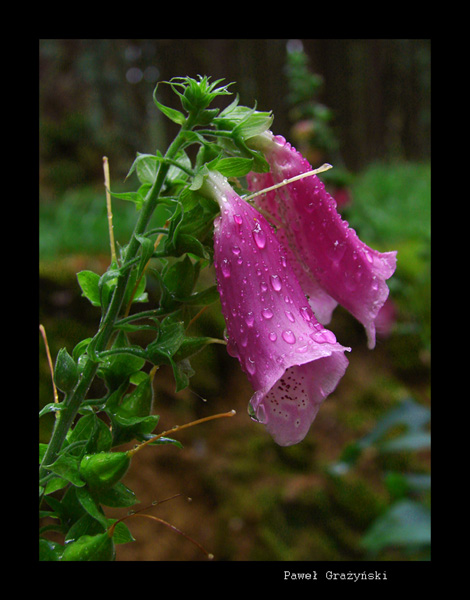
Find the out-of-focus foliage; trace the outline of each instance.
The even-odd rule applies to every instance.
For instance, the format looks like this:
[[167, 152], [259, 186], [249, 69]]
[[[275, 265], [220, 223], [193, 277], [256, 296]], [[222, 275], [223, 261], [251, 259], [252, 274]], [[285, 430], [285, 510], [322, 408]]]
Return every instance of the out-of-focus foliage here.
[[397, 270], [390, 282], [390, 299], [399, 308], [398, 330], [410, 341], [415, 338], [428, 352], [430, 344], [430, 300], [431, 184], [430, 163], [392, 163], [390, 164], [374, 164], [355, 177], [352, 189], [352, 203], [342, 211], [352, 227], [357, 229], [362, 239], [373, 247], [383, 251], [393, 249], [397, 250]]

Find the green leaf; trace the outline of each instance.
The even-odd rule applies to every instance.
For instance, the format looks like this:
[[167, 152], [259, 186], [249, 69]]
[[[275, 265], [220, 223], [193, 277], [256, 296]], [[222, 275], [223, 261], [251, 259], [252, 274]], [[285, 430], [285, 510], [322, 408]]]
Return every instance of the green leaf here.
[[158, 423], [159, 419], [159, 415], [151, 415], [143, 417], [124, 417], [116, 413], [111, 418], [113, 425], [113, 445], [116, 446], [130, 441], [134, 439], [140, 439], [147, 434], [153, 432]]
[[179, 348], [185, 336], [184, 322], [178, 321], [174, 321], [172, 315], [163, 320], [156, 340], [148, 345], [146, 350], [150, 361], [154, 364], [162, 364], [162, 358], [164, 363], [168, 364], [169, 360]]
[[[115, 526], [114, 531], [113, 540], [115, 544], [122, 544], [132, 542], [136, 540], [132, 535], [125, 523], [122, 521]], [[109, 523], [115, 522], [115, 519], [110, 519]]]
[[46, 485], [44, 492], [46, 496], [59, 490], [64, 488], [69, 483], [66, 479], [56, 476], [49, 480]]
[[415, 546], [428, 545], [430, 542], [430, 513], [428, 509], [417, 502], [409, 500], [402, 500], [391, 506], [389, 510], [375, 521], [362, 540], [362, 544], [369, 552], [377, 552], [389, 546]]
[[140, 209], [143, 203], [145, 198], [140, 191], [134, 192], [128, 192], [118, 193], [110, 191], [111, 196], [122, 200], [129, 201], [135, 204], [137, 209]]
[[73, 359], [78, 362], [79, 358], [84, 354], [85, 354], [88, 344], [92, 341], [93, 338], [89, 337], [84, 339], [77, 344], [73, 350], [72, 355]]
[[178, 392], [186, 388], [189, 384], [189, 380], [195, 373], [190, 364], [189, 359], [184, 359], [177, 362], [171, 359], [171, 363], [176, 384], [175, 391]]
[[77, 498], [84, 510], [100, 523], [105, 529], [108, 527], [108, 522], [106, 518], [98, 504], [97, 504], [90, 491], [87, 487], [80, 487], [82, 488], [77, 488], [76, 492]]
[[61, 454], [53, 464], [49, 465], [45, 465], [46, 468], [56, 474], [70, 482], [75, 486], [80, 487], [85, 485], [85, 483], [81, 478], [79, 472], [79, 458], [68, 454]]
[[175, 109], [173, 109], [162, 104], [156, 99], [156, 95], [158, 83], [153, 93], [153, 99], [155, 104], [160, 111], [171, 120], [177, 124], [181, 125], [187, 120], [183, 113]]
[[[108, 355], [101, 363], [97, 374], [104, 379], [109, 390], [115, 390], [125, 382], [127, 382], [129, 377], [134, 373], [141, 370], [145, 363], [145, 359], [127, 354]], [[112, 349], [126, 348], [130, 346], [127, 336], [124, 331], [119, 331], [113, 344]]]
[[189, 253], [201, 258], [207, 259], [209, 258], [209, 254], [207, 250], [204, 246], [196, 237], [187, 234], [179, 233], [173, 238], [174, 248], [174, 256], [180, 256], [186, 253]]
[[84, 535], [95, 535], [103, 532], [104, 528], [102, 523], [98, 522], [93, 516], [86, 512], [71, 526], [65, 537], [66, 543], [70, 543], [78, 539]]
[[214, 119], [214, 122], [220, 130], [232, 130], [234, 135], [238, 140], [243, 141], [260, 134], [267, 130], [271, 126], [274, 117], [271, 112], [262, 112], [243, 106], [237, 106], [238, 98], [222, 111], [219, 116]]
[[211, 170], [216, 170], [226, 177], [242, 177], [248, 174], [252, 170], [253, 164], [253, 158], [233, 157], [225, 157], [227, 158], [216, 159], [206, 166]]
[[40, 537], [39, 544], [39, 561], [59, 561], [61, 555], [63, 551], [63, 546], [56, 542], [51, 541]]
[[47, 404], [41, 409], [39, 413], [39, 417], [41, 417], [47, 414], [49, 414], [53, 412], [57, 412], [61, 410], [65, 407], [63, 403], [59, 403], [53, 402]]
[[269, 113], [255, 111], [235, 127], [233, 131], [238, 136], [244, 141], [262, 133], [269, 129], [273, 121], [273, 116]]
[[192, 356], [200, 351], [208, 345], [212, 343], [220, 343], [221, 340], [215, 339], [211, 337], [203, 336], [201, 337], [185, 337], [185, 338], [177, 351], [174, 356], [174, 360], [177, 362]]
[[85, 442], [80, 451], [80, 456], [86, 454], [108, 451], [111, 447], [112, 439], [112, 435], [109, 430], [109, 427], [98, 417], [93, 412], [79, 419], [67, 440], [71, 444], [78, 441], [83, 441]]
[[159, 158], [154, 155], [137, 153], [137, 157], [132, 165], [130, 170], [126, 178], [126, 180], [135, 169], [139, 180], [142, 184], [153, 184], [155, 180]]
[[129, 507], [134, 505], [139, 502], [136, 497], [134, 492], [123, 484], [122, 482], [117, 482], [112, 488], [98, 492], [97, 497], [98, 501], [105, 506], [114, 507]]
[[220, 296], [216, 285], [215, 285], [198, 292], [194, 293], [185, 299], [185, 303], [192, 306], [201, 305], [206, 305], [211, 304], [219, 300]]
[[171, 305], [172, 300], [183, 300], [191, 294], [194, 285], [195, 275], [195, 271], [194, 266], [190, 258], [186, 255], [183, 259], [174, 263], [164, 274], [162, 278], [162, 282], [166, 292], [169, 297], [167, 304], [166, 298], [162, 299], [161, 305], [164, 306]]
[[79, 285], [82, 291], [82, 295], [88, 299], [93, 306], [100, 306], [101, 304], [99, 283], [100, 279], [99, 275], [89, 270], [84, 270], [77, 273], [77, 277]]

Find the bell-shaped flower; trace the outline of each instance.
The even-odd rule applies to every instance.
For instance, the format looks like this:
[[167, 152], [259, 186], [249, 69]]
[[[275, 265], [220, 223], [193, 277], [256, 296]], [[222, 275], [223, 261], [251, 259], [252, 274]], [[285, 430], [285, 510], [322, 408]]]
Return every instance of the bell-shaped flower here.
[[265, 218], [253, 207], [237, 195], [225, 177], [216, 172], [210, 172], [203, 189], [219, 203], [221, 212], [214, 222], [214, 261], [222, 309], [226, 324], [227, 349], [232, 356], [237, 357], [254, 390], [249, 409], [251, 417], [264, 424], [278, 445], [288, 445], [298, 443], [305, 437], [323, 401], [335, 388], [347, 368], [346, 348], [337, 343], [334, 334], [319, 324], [291, 267], [284, 247]]
[[[375, 347], [375, 321], [390, 292], [385, 281], [392, 276], [396, 267], [396, 251], [382, 253], [370, 248], [360, 240], [356, 233], [336, 210], [336, 202], [327, 192], [324, 185], [315, 174], [278, 188], [268, 197], [258, 196], [255, 201], [264, 209], [273, 211], [275, 219], [280, 223], [292, 254], [298, 259], [310, 280], [321, 287], [326, 295], [308, 293], [312, 307], [319, 320], [325, 324], [334, 307], [331, 299], [342, 305], [365, 326], [369, 348]], [[262, 150], [271, 168], [269, 174], [252, 174], [248, 177], [250, 190], [257, 191], [312, 170], [307, 160], [281, 136], [275, 136], [269, 131], [250, 139], [250, 146]]]

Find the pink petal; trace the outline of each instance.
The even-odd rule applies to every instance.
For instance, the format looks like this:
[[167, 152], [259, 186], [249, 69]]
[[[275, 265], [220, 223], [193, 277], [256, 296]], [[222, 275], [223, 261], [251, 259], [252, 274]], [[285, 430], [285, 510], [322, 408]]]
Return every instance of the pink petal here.
[[[285, 252], [301, 286], [308, 298], [309, 303], [319, 322], [325, 325], [331, 321], [332, 314], [338, 303], [335, 299], [330, 296], [317, 281], [308, 265], [303, 260], [296, 245], [290, 245], [285, 229], [282, 226], [282, 219], [279, 213], [278, 200], [278, 196], [276, 191], [271, 191], [256, 198], [256, 204], [268, 214], [272, 216], [274, 225], [279, 226], [277, 229], [277, 237], [279, 241], [285, 248]], [[270, 172], [266, 173], [250, 173], [247, 177], [249, 189], [253, 191], [258, 191], [274, 185], [273, 175]]]
[[[307, 268], [325, 292], [353, 314], [365, 326], [369, 348], [375, 347], [375, 321], [390, 292], [385, 282], [394, 272], [396, 267], [396, 252], [381, 253], [370, 248], [360, 240], [355, 231], [349, 227], [336, 210], [336, 203], [317, 176], [312, 175], [276, 190], [277, 216], [281, 222], [289, 245], [295, 255]], [[307, 160], [281, 136], [274, 136], [268, 132], [249, 141], [262, 149], [271, 167], [272, 182], [277, 183], [313, 169]], [[254, 190], [260, 189], [258, 180], [250, 178]]]
[[282, 445], [296, 444], [304, 438], [322, 402], [335, 388], [346, 369], [348, 362], [344, 354], [347, 349], [337, 343], [334, 334], [319, 324], [291, 267], [283, 247], [266, 219], [255, 209], [237, 195], [223, 176], [212, 171], [206, 181], [206, 189], [220, 203], [221, 213], [215, 222], [214, 241], [214, 261], [223, 314], [225, 319], [229, 354], [237, 357], [255, 391], [249, 403], [257, 421], [264, 423], [276, 442]]

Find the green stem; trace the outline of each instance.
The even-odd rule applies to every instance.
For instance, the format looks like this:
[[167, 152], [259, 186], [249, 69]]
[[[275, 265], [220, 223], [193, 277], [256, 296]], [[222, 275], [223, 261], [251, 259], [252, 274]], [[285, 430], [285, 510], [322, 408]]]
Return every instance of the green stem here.
[[[88, 356], [79, 381], [73, 391], [64, 398], [64, 409], [58, 413], [48, 447], [40, 467], [40, 477], [45, 475], [47, 471], [47, 466], [54, 462], [61, 448], [70, 427], [89, 389], [98, 369], [99, 363], [93, 361]], [[157, 205], [159, 195], [170, 166], [167, 162], [161, 162], [154, 183], [148, 193], [143, 204], [132, 236], [127, 248], [123, 262], [129, 262], [134, 259], [140, 247], [137, 237], [145, 232], [151, 217]], [[95, 354], [104, 350], [114, 330], [115, 323], [118, 318], [131, 270], [129, 269], [120, 275], [107, 311], [101, 322], [100, 327], [92, 342]], [[192, 128], [197, 115], [190, 115], [182, 127], [165, 154], [165, 158], [172, 160], [185, 141], [184, 133]]]

